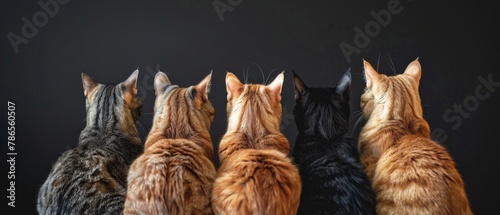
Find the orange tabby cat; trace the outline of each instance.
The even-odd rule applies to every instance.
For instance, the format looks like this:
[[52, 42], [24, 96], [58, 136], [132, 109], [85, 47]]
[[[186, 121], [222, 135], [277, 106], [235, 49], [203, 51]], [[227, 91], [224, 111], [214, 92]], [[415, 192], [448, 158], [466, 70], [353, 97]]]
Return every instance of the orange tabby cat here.
[[186, 88], [182, 88], [171, 84], [167, 76], [159, 71], [155, 77], [154, 84], [156, 96], [153, 124], [146, 141], [144, 153], [134, 161], [129, 171], [127, 196], [125, 204], [124, 214], [213, 214], [210, 203], [210, 195], [216, 172], [212, 159], [213, 151], [209, 130], [213, 121], [214, 109], [209, 101], [208, 96], [211, 74], [204, 79], [197, 85]]
[[361, 97], [361, 105], [364, 116], [367, 121], [359, 136], [359, 146], [363, 165], [376, 193], [377, 207], [377, 213], [381, 215], [389, 214], [402, 215], [408, 214], [453, 215], [472, 214], [464, 188], [464, 184], [452, 158], [444, 147], [430, 139], [430, 131], [429, 126], [423, 116], [418, 88], [421, 75], [421, 67], [418, 59], [410, 63], [403, 74], [388, 76], [378, 73], [368, 62], [364, 61], [364, 65], [366, 80], [366, 88], [364, 93]]
[[270, 85], [250, 84], [242, 84], [234, 74], [228, 72], [226, 77], [228, 128], [220, 143], [219, 150], [219, 156], [221, 163], [213, 189], [212, 204], [215, 214], [236, 214], [241, 215], [252, 214], [287, 215], [296, 214], [299, 205], [301, 190], [301, 182], [298, 170], [288, 156], [290, 148], [287, 138], [279, 131], [282, 112], [280, 100], [284, 76], [282, 72]]

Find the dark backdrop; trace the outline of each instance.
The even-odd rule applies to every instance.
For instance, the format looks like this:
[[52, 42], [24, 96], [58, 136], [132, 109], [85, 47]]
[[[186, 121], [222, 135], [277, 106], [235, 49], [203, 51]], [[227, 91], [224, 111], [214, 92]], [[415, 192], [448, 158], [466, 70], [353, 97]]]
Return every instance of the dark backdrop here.
[[[490, 3], [435, 3], [417, 0], [341, 1], [252, 1], [248, 0], [118, 1], [59, 1], [56, 8], [53, 3], [45, 9], [35, 0], [2, 1], [0, 16], [1, 76], [0, 80], [2, 108], [2, 170], [3, 209], [8, 207], [9, 171], [7, 137], [7, 102], [14, 101], [16, 109], [15, 187], [15, 213], [34, 214], [38, 189], [47, 176], [52, 164], [64, 150], [75, 146], [85, 118], [84, 98], [80, 74], [86, 72], [100, 82], [110, 83], [122, 81], [139, 67], [139, 95], [144, 104], [141, 120], [141, 138], [145, 137], [150, 127], [154, 97], [152, 83], [156, 67], [167, 73], [173, 83], [183, 86], [195, 85], [213, 69], [211, 100], [217, 112], [211, 131], [215, 149], [226, 128], [225, 100], [226, 96], [224, 77], [227, 71], [232, 71], [242, 79], [245, 73], [249, 82], [260, 83], [272, 80], [279, 72], [286, 70], [283, 94], [283, 131], [293, 145], [296, 133], [292, 112], [294, 103], [293, 97], [292, 70], [298, 73], [308, 85], [322, 87], [336, 84], [342, 74], [350, 68], [353, 75], [351, 97], [352, 111], [351, 130], [355, 138], [362, 124], [353, 129], [355, 119], [354, 113], [360, 110], [359, 99], [364, 87], [362, 59], [366, 59], [386, 74], [402, 73], [409, 62], [419, 57], [423, 69], [420, 90], [425, 117], [429, 122], [434, 133], [433, 137], [449, 149], [464, 179], [473, 210], [477, 214], [489, 214], [497, 208], [498, 198], [499, 189], [500, 178], [494, 173], [499, 163], [497, 133], [499, 89], [500, 76], [497, 72], [498, 38], [493, 30], [498, 27], [498, 20], [494, 20], [495, 7]], [[56, 0], [41, 0], [48, 5]]]

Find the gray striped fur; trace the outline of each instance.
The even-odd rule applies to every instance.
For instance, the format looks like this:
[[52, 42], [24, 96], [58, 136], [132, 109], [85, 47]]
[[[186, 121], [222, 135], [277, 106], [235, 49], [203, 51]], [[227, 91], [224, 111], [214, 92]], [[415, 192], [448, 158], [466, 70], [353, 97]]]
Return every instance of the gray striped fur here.
[[[136, 99], [136, 83], [138, 70], [125, 81], [119, 84], [100, 84], [95, 82], [88, 76], [82, 73], [82, 78], [87, 99], [86, 105], [87, 115], [87, 125], [81, 132], [78, 145], [62, 154], [53, 165], [48, 177], [39, 190], [37, 206], [38, 214], [122, 214], [125, 198], [127, 184], [126, 180], [130, 164], [142, 153], [143, 148], [135, 124], [140, 114], [141, 102]], [[132, 97], [125, 96], [128, 92]]]

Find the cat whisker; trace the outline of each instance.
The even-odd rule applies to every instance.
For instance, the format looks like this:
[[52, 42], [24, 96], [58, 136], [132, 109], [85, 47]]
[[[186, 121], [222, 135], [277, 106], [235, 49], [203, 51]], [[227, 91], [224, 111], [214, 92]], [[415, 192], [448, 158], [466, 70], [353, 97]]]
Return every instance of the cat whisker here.
[[360, 123], [364, 121], [364, 118], [362, 114], [360, 114], [356, 122], [353, 127], [353, 131], [356, 131], [361, 124]]
[[[252, 62], [254, 64], [260, 69], [263, 80], [264, 82], [265, 80], [265, 76], [263, 70], [260, 66], [261, 65], [256, 64], [258, 63]], [[246, 83], [248, 83], [247, 81]]]
[[246, 82], [247, 80], [246, 79], [245, 68], [243, 64], [242, 67], [243, 81]]
[[353, 116], [351, 119], [351, 120], [358, 117], [361, 113], [362, 115], [362, 110], [356, 110], [358, 111], [354, 111], [353, 114], [352, 112]]
[[[269, 79], [270, 76], [273, 72], [278, 71], [278, 68], [274, 68], [276, 69], [271, 70], [269, 74], [267, 79]], [[266, 80], [266, 84], [268, 81], [269, 80]]]
[[275, 71], [279, 69], [276, 68], [272, 70], [271, 70], [266, 79], [265, 85], [266, 83], [267, 85], [269, 81], [268, 81], [270, 77], [270, 75]]
[[396, 75], [397, 74], [396, 69], [391, 57], [389, 56], [388, 55], [389, 59], [390, 63], [391, 63], [391, 67], [393, 71], [393, 74]]
[[330, 89], [332, 87], [333, 81], [334, 80], [331, 80], [328, 86]]
[[366, 76], [365, 78], [364, 69], [363, 72], [359, 73], [355, 73], [356, 75], [360, 75], [365, 82], [366, 80]]
[[376, 70], [379, 71], [379, 67], [381, 58], [381, 51], [378, 56]]
[[357, 112], [354, 113], [352, 119], [351, 117], [351, 121], [354, 120], [359, 121], [359, 119], [362, 115], [363, 114], [362, 111], [358, 111], [360, 112], [355, 113]]
[[156, 64], [156, 72], [160, 72], [161, 71], [160, 68], [160, 64], [158, 64], [160, 63]]

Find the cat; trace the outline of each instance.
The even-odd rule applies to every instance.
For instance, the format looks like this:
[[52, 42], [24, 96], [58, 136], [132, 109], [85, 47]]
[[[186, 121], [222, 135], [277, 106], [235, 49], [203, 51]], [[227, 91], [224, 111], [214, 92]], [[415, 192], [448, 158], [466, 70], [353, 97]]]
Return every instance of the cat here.
[[426, 214], [453, 215], [472, 214], [461, 176], [457, 170], [453, 159], [444, 147], [430, 138], [430, 127], [424, 118], [418, 89], [421, 76], [421, 67], [418, 58], [407, 66], [403, 74], [388, 76], [378, 73], [367, 61], [363, 60], [366, 83], [365, 91], [361, 97], [361, 106], [366, 123], [360, 132], [358, 146], [360, 150], [362, 163], [376, 193], [377, 207], [377, 213], [381, 215], [390, 214]]
[[64, 152], [53, 165], [49, 174], [39, 191], [37, 202], [37, 209], [39, 214], [121, 214], [125, 203], [127, 173], [130, 165], [133, 161], [142, 151], [143, 147], [135, 125], [141, 113], [142, 102], [137, 99], [137, 90], [136, 86], [138, 74], [137, 69], [124, 81], [118, 84], [102, 84], [94, 81], [89, 75], [82, 73], [81, 77], [86, 98], [86, 126], [81, 132], [78, 145]]
[[124, 214], [213, 214], [210, 202], [211, 191], [216, 172], [212, 159], [214, 153], [211, 138], [209, 132], [215, 112], [208, 98], [212, 73], [207, 76], [195, 86], [184, 88], [172, 85], [166, 74], [158, 71], [154, 79], [154, 87], [156, 98], [154, 106], [154, 114], [152, 127], [145, 142], [144, 153], [132, 163], [128, 178], [128, 190], [125, 205]]
[[335, 87], [321, 88], [308, 87], [296, 73], [293, 77], [295, 97], [294, 117], [298, 132], [293, 151], [293, 158], [299, 169], [302, 181], [302, 192], [298, 214], [334, 214], [341, 215], [354, 214], [358, 215], [369, 214], [375, 214], [375, 194], [361, 164], [356, 142], [352, 140], [348, 133], [348, 125], [350, 114], [350, 97], [351, 73], [347, 71]]
[[301, 187], [301, 182], [298, 170], [289, 156], [290, 148], [288, 140], [280, 131], [280, 125], [282, 113], [281, 94], [284, 77], [283, 71], [269, 85], [259, 84], [242, 84], [233, 73], [229, 72], [226, 75], [227, 105], [226, 109], [228, 121], [227, 130], [220, 141], [218, 153], [220, 161], [216, 179], [213, 187], [212, 200], [212, 205], [216, 214], [248, 214], [273, 215], [296, 214], [300, 199]]

